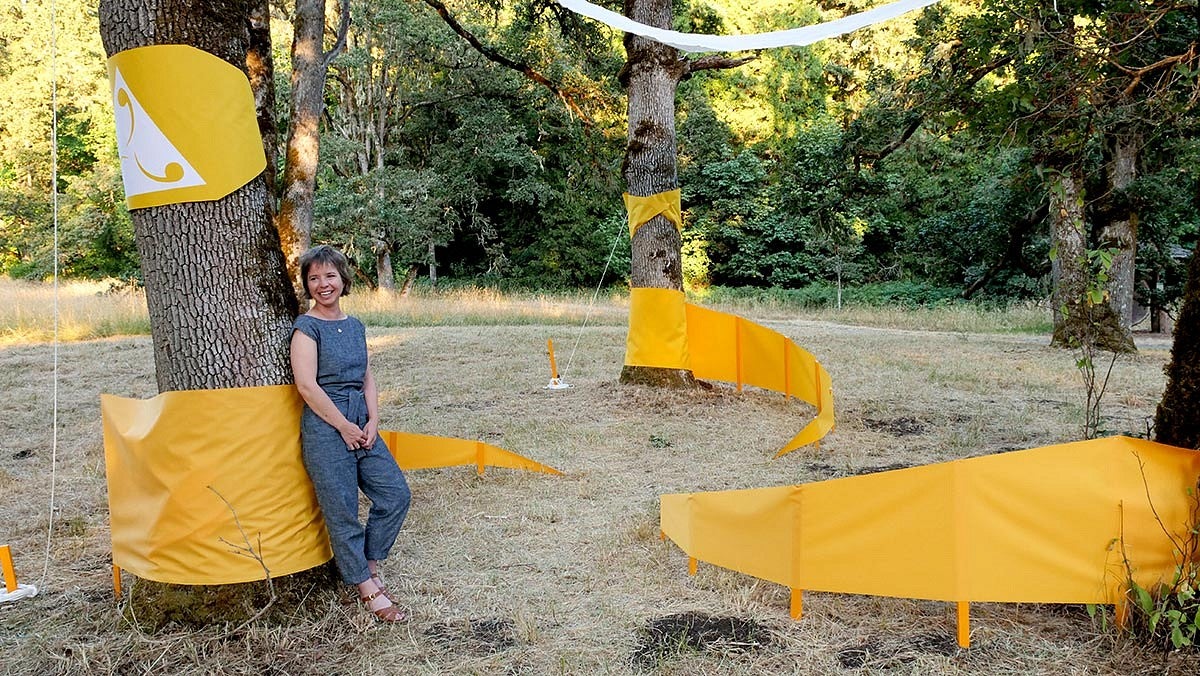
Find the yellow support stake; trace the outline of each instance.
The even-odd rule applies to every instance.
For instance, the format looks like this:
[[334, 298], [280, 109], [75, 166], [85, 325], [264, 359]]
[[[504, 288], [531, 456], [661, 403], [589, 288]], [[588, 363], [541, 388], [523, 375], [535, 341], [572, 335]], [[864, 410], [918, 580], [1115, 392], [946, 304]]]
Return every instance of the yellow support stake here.
[[785, 397], [790, 400], [792, 396], [791, 388], [790, 373], [789, 344], [785, 341], [783, 345], [783, 359], [784, 381], [784, 387]]
[[743, 392], [743, 367], [741, 318], [735, 316], [735, 349], [736, 371], [736, 388], [738, 392]]
[[1114, 621], [1118, 629], [1126, 629], [1128, 625], [1129, 617], [1127, 598], [1122, 595], [1114, 605]]
[[121, 569], [115, 562], [112, 566], [113, 580], [113, 587], [115, 599], [119, 602], [122, 592]]
[[548, 339], [547, 341], [552, 380], [558, 380], [559, 377], [557, 369], [552, 340]]
[[698, 571], [698, 563], [697, 559], [693, 557], [689, 557], [688, 564], [688, 574], [691, 576], [695, 576]]
[[790, 603], [790, 614], [793, 619], [800, 620], [802, 616], [803, 608], [803, 590], [793, 588], [791, 590]]
[[476, 441], [476, 457], [477, 473], [479, 476], [483, 476], [485, 472], [485, 449], [483, 441]]
[[970, 603], [966, 601], [961, 601], [957, 603], [957, 641], [959, 646], [965, 649], [970, 647], [970, 622], [969, 613]]
[[18, 588], [15, 570], [11, 554], [11, 550], [9, 545], [0, 546], [0, 567], [2, 567], [6, 590], [6, 593], [14, 593]]

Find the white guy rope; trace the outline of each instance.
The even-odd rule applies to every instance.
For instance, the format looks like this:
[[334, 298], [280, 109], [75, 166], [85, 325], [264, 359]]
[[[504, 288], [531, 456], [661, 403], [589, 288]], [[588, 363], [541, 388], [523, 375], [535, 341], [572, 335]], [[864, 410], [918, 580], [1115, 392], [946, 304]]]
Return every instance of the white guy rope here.
[[595, 304], [614, 255], [618, 244], [624, 235], [624, 229], [619, 227], [613, 241], [613, 244], [596, 289], [588, 306], [584, 321], [579, 330], [574, 344], [571, 351], [566, 365], [562, 371], [560, 380], [565, 382], [565, 376], [569, 370], [584, 330], [586, 329], [592, 310]]
[[[58, 173], [57, 132], [57, 55], [56, 0], [52, 0], [50, 15], [51, 107], [52, 113], [51, 136], [51, 158], [52, 170], [51, 193], [53, 228], [53, 278], [54, 300], [53, 361], [52, 376], [53, 382], [52, 431], [49, 508], [43, 569], [40, 583], [45, 587], [49, 569], [55, 507], [58, 432], [59, 330], [59, 245], [58, 200], [57, 187]], [[37, 593], [35, 588], [30, 596]]]

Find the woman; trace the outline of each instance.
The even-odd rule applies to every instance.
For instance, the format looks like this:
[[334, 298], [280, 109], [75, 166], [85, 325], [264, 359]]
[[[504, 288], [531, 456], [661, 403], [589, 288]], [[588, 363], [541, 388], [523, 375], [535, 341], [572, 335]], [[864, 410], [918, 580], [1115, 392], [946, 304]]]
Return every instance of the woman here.
[[[296, 385], [305, 403], [301, 427], [303, 461], [311, 479], [326, 523], [337, 567], [345, 583], [357, 586], [361, 602], [381, 621], [396, 622], [406, 619], [382, 584], [376, 564], [388, 555], [407, 514], [411, 496], [405, 477], [383, 441], [378, 438], [378, 393], [368, 360], [363, 323], [341, 312], [340, 298], [349, 293], [351, 282], [348, 261], [338, 250], [322, 245], [308, 250], [299, 260], [306, 297], [314, 302], [310, 310], [296, 319], [291, 339], [291, 362]], [[359, 489], [372, 501], [365, 528], [358, 519]]]

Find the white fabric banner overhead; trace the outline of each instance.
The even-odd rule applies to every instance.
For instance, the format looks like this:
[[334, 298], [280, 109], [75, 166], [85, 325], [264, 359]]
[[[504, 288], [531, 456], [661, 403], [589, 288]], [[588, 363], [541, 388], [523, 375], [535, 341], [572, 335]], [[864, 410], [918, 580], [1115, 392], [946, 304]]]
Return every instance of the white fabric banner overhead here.
[[712, 35], [685, 33], [652, 27], [634, 21], [622, 15], [600, 7], [584, 0], [556, 0], [559, 4], [574, 12], [601, 22], [615, 29], [650, 38], [687, 52], [732, 52], [791, 46], [803, 46], [851, 32], [933, 4], [939, 0], [901, 0], [863, 12], [824, 23], [793, 29], [746, 35]]

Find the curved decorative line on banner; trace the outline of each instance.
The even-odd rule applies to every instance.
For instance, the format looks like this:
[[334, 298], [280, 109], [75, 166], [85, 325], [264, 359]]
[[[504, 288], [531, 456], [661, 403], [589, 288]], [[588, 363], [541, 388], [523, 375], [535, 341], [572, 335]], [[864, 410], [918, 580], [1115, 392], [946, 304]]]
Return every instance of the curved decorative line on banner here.
[[631, 238], [635, 235], [637, 230], [656, 216], [661, 215], [673, 224], [677, 230], [682, 231], [681, 190], [677, 189], [648, 196], [635, 196], [624, 192], [623, 197], [626, 207]]
[[[169, 392], [144, 400], [102, 395], [101, 400], [113, 559], [113, 564], [146, 579], [175, 584], [224, 584], [262, 580], [264, 564], [275, 577], [321, 565], [332, 557], [322, 517], [301, 459], [299, 430], [303, 403], [293, 385]], [[483, 442], [384, 431], [380, 433], [403, 468], [417, 469], [463, 465], [506, 467], [556, 474], [557, 470]], [[245, 541], [243, 533], [251, 538], [263, 564], [232, 549]], [[234, 519], [230, 504], [241, 523], [240, 531]]]
[[690, 369], [698, 378], [734, 382], [739, 389], [745, 384], [795, 397], [816, 407], [817, 415], [777, 453], [776, 457], [819, 440], [833, 430], [835, 425], [831, 378], [813, 355], [779, 333], [738, 316], [700, 307], [686, 302], [683, 292], [671, 289], [632, 288], [625, 364], [633, 366]]
[[[793, 590], [793, 616], [799, 617], [801, 589], [959, 602], [960, 644], [969, 643], [966, 608], [970, 601], [1122, 604], [1128, 571], [1143, 588], [1151, 588], [1172, 574], [1176, 565], [1171, 535], [1184, 538], [1192, 518], [1191, 492], [1200, 473], [1200, 453], [1128, 437], [1111, 437], [799, 485], [743, 490], [664, 495], [660, 499], [660, 527], [689, 557], [784, 585]], [[1130, 557], [1131, 568], [1124, 566], [1122, 552]]]
[[618, 30], [650, 38], [687, 52], [740, 51], [792, 46], [803, 46], [858, 30], [933, 4], [939, 0], [901, 0], [863, 12], [824, 23], [793, 29], [756, 34], [723, 36], [685, 33], [648, 26], [583, 0], [556, 0], [559, 4], [574, 12], [598, 21]]
[[183, 202], [219, 200], [255, 179], [267, 167], [250, 84], [244, 71], [207, 52], [187, 45], [154, 45], [121, 51], [107, 60], [121, 167], [128, 208], [135, 209]]

